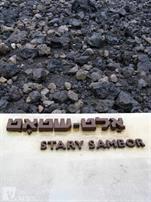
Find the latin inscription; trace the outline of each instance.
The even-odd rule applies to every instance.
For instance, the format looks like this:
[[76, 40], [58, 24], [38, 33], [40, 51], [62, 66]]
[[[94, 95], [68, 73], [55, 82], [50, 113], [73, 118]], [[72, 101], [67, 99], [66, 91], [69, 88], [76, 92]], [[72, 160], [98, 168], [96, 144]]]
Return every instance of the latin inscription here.
[[[125, 140], [121, 139], [116, 139], [118, 140], [100, 140], [96, 141], [92, 140], [88, 141], [86, 144], [89, 150], [99, 150], [104, 149], [102, 150], [108, 149], [112, 149], [110, 148], [116, 149], [133, 148], [144, 148], [145, 146], [145, 144], [142, 139], [129, 139]], [[73, 150], [82, 150], [85, 142], [84, 141], [84, 140], [79, 141], [77, 140], [73, 141], [68, 141], [64, 142], [60, 140], [61, 141], [56, 141], [50, 140], [52, 141], [42, 141], [40, 147], [40, 148], [42, 151], [47, 150], [54, 150], [58, 151], [58, 150], [62, 151], [69, 150], [75, 151]]]

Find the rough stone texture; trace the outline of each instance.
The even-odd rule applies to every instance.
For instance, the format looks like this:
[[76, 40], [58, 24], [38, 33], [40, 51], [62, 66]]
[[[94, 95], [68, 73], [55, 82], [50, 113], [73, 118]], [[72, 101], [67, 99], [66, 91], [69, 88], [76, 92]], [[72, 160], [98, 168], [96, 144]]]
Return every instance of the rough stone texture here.
[[[24, 0], [1, 0], [0, 5], [0, 86], [1, 112], [22, 112], [29, 113], [35, 112], [50, 113], [54, 111], [88, 113], [103, 112], [151, 112], [151, 106], [150, 101], [151, 93], [151, 28], [150, 1], [142, 0], [138, 1], [106, 0], [101, 1], [95, 0], [60, 0], [56, 1], [44, 0], [36, 0], [32, 1]], [[83, 103], [82, 107], [75, 106], [72, 99], [68, 98], [67, 91], [72, 90]], [[41, 93], [35, 103], [27, 102], [33, 90]], [[17, 94], [12, 103], [10, 98], [12, 94], [12, 84], [14, 89], [20, 89], [19, 94], [15, 91]], [[48, 88], [50, 92], [43, 96], [42, 90]], [[55, 103], [51, 105], [42, 103], [47, 100]], [[134, 99], [138, 106], [133, 103]], [[126, 95], [126, 104], [124, 99]]]
[[138, 105], [137, 101], [132, 98], [134, 97], [131, 97], [131, 95], [122, 91], [121, 91], [116, 101], [116, 103], [119, 108], [123, 108], [124, 109], [129, 111], [127, 112], [130, 112], [134, 106]]
[[56, 92], [53, 94], [53, 98], [55, 101], [63, 103], [64, 102], [68, 99], [67, 94], [67, 92], [65, 91], [58, 91], [60, 92]]
[[4, 43], [0, 43], [0, 55], [6, 55], [9, 51], [9, 47]]
[[69, 92], [68, 90], [68, 98], [73, 101], [78, 101], [78, 96], [74, 91], [70, 90]]

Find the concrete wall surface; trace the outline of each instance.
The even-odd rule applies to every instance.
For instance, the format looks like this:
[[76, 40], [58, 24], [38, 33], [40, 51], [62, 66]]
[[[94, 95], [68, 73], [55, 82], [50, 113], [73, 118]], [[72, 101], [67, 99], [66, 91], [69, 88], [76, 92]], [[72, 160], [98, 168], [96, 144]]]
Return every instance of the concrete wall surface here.
[[[56, 114], [52, 115], [28, 114], [1, 114], [0, 117], [0, 202], [88, 202], [151, 202], [151, 114], [76, 114], [72, 115]], [[103, 131], [99, 128], [94, 132], [73, 131], [60, 133], [50, 132], [42, 133], [36, 132], [32, 134], [7, 132], [6, 129], [7, 122], [9, 118], [27, 118], [31, 119], [36, 118], [71, 118], [73, 122], [79, 122], [83, 118], [96, 118], [94, 117], [118, 118], [122, 116], [126, 129], [120, 133], [113, 131]], [[88, 150], [87, 145], [88, 141], [92, 140], [96, 141], [110, 139], [135, 139], [138, 138], [142, 139], [146, 146], [143, 148], [134, 148], [94, 150]], [[49, 141], [52, 140], [61, 141], [65, 142], [69, 140], [84, 140], [85, 145], [81, 151], [60, 151], [52, 150], [40, 151], [40, 145], [41, 141]]]

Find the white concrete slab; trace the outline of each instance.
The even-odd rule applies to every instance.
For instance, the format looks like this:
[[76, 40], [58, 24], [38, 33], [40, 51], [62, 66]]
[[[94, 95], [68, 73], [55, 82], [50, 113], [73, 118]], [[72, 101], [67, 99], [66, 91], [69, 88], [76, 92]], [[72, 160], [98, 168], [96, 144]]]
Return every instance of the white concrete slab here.
[[[22, 115], [16, 114], [14, 115], [0, 115], [0, 202], [50, 202], [136, 202], [151, 202], [151, 114], [121, 114], [86, 115], [82, 114], [68, 115]], [[6, 132], [6, 126], [8, 118], [51, 118], [71, 117], [73, 122], [78, 121], [82, 118], [92, 118], [97, 116], [102, 117], [122, 117], [126, 126], [126, 130], [121, 133], [109, 131], [103, 132], [98, 128], [96, 132], [86, 133], [74, 131], [62, 134], [56, 133], [35, 133], [29, 136], [24, 133], [19, 134], [15, 133]], [[136, 148], [116, 149], [93, 151], [89, 151], [86, 146], [80, 151], [40, 151], [40, 142], [44, 140], [83, 140], [86, 142], [92, 139], [97, 141], [99, 139], [115, 139], [117, 138], [130, 139], [141, 138], [146, 143], [146, 148]]]

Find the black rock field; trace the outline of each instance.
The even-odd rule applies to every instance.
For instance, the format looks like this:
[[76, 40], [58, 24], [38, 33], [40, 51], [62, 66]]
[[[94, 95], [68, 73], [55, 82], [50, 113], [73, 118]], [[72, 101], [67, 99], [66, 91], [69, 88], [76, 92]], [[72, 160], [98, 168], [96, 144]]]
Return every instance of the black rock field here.
[[151, 112], [151, 0], [45, 0], [0, 0], [0, 112], [3, 113], [115, 113], [119, 112], [123, 113], [136, 112]]

